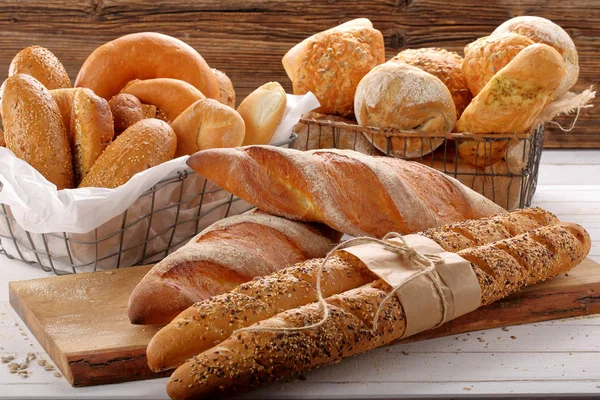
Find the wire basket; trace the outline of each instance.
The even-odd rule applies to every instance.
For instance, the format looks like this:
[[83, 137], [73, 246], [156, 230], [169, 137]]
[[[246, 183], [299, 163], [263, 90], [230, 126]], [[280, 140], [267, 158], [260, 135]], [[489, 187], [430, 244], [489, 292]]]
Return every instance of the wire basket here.
[[[211, 224], [230, 215], [238, 215], [254, 207], [198, 175], [192, 169], [186, 169], [160, 181], [138, 198], [126, 211], [86, 234], [61, 233], [35, 233], [24, 230], [18, 225], [7, 204], [0, 204], [0, 253], [11, 259], [16, 259], [39, 266], [45, 271], [59, 275], [71, 273], [95, 271], [101, 269], [112, 269], [157, 262], [187, 242], [198, 233]], [[293, 134], [289, 139], [274, 146], [293, 147], [297, 135]]]
[[[393, 156], [421, 163], [446, 173], [509, 211], [529, 206], [536, 188], [544, 137], [544, 124], [540, 125], [527, 134], [482, 134], [460, 133], [432, 133], [413, 131], [405, 131], [361, 126], [339, 120], [303, 118], [295, 128], [298, 137], [293, 148], [304, 150], [323, 148], [352, 149], [370, 155]], [[464, 158], [462, 154], [468, 154], [468, 160]]]

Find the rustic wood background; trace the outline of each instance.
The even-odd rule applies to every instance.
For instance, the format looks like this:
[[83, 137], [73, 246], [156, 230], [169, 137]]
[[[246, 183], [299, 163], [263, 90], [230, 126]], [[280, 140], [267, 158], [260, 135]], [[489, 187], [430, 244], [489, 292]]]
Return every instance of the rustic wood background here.
[[[384, 35], [388, 58], [405, 48], [437, 46], [460, 52], [466, 43], [492, 32], [495, 27], [507, 19], [520, 15], [536, 15], [548, 18], [562, 26], [573, 38], [578, 48], [581, 70], [577, 91], [599, 83], [600, 57], [600, 0], [581, 0], [570, 2], [559, 0], [375, 0], [371, 1], [349, 0], [290, 1], [278, 0], [251, 1], [213, 0], [184, 1], [176, 0], [45, 0], [1, 0], [0, 5], [0, 71], [7, 71], [11, 58], [22, 48], [35, 44], [50, 48], [64, 64], [72, 79], [85, 59], [97, 46], [124, 34], [142, 31], [155, 31], [175, 36], [195, 47], [212, 67], [223, 70], [231, 77], [237, 91], [238, 102], [253, 89], [270, 80], [278, 80], [291, 92], [291, 85], [281, 65], [281, 58], [289, 48], [309, 35], [353, 18], [368, 17]], [[583, 111], [575, 131], [567, 134], [549, 127], [546, 147], [600, 147], [600, 111], [597, 107]], [[565, 119], [562, 124], [569, 125], [571, 119]]]

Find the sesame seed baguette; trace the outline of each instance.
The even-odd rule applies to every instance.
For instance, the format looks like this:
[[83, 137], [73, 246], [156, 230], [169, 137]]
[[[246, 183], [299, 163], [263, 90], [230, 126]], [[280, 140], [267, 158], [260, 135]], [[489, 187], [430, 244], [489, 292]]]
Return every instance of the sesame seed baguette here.
[[[338, 362], [344, 358], [388, 344], [402, 337], [406, 328], [404, 311], [397, 297], [393, 296], [384, 305], [379, 317], [377, 331], [372, 330], [374, 313], [392, 288], [381, 280], [327, 298], [330, 315], [323, 325], [311, 329], [288, 332], [249, 330], [235, 333], [222, 343], [194, 357], [183, 364], [173, 373], [167, 384], [167, 392], [173, 400], [194, 399], [241, 391], [325, 365]], [[525, 286], [542, 281], [574, 267], [585, 258], [590, 248], [590, 237], [581, 226], [569, 222], [537, 229], [516, 237], [502, 240], [483, 246], [470, 248], [457, 253], [470, 261], [482, 291], [481, 304], [485, 305], [504, 297]], [[253, 326], [260, 327], [295, 328], [318, 322], [323, 316], [318, 302], [301, 307], [289, 310]]]
[[[194, 355], [206, 350], [228, 337], [235, 330], [275, 315], [279, 312], [316, 301], [317, 295], [315, 288], [318, 269], [323, 259], [314, 259], [280, 271], [273, 275], [256, 279], [240, 286], [229, 293], [218, 296], [196, 304], [179, 314], [172, 322], [157, 333], [150, 342], [147, 349], [148, 364], [153, 371], [175, 368]], [[545, 210], [536, 208], [521, 210], [482, 220], [471, 220], [429, 230], [421, 234], [437, 242], [445, 250], [454, 252], [476, 245], [514, 236], [536, 228], [558, 222], [557, 218]], [[377, 278], [360, 260], [344, 252], [339, 252], [326, 267], [322, 282], [324, 295], [328, 296], [358, 287], [372, 281]]]

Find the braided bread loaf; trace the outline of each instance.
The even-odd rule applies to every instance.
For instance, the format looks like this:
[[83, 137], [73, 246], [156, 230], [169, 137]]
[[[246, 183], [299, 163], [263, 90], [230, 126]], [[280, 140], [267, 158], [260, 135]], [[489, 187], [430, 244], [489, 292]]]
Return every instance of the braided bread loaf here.
[[[275, 315], [280, 312], [316, 301], [317, 297], [316, 286], [317, 274], [323, 259], [312, 259], [268, 276], [255, 279], [238, 287], [232, 291], [195, 304], [183, 312], [168, 325], [158, 332], [150, 342], [147, 349], [148, 363], [151, 369], [158, 371], [177, 367], [188, 358], [212, 347], [215, 342], [223, 341], [235, 330]], [[558, 223], [556, 217], [548, 212], [537, 208], [522, 210], [497, 216], [489, 219], [471, 220], [425, 231], [420, 234], [433, 240], [446, 250], [454, 252], [470, 247], [512, 237], [535, 228]], [[324, 296], [329, 296], [349, 290], [371, 282], [377, 278], [359, 259], [345, 252], [339, 252], [331, 258], [323, 270], [322, 279], [322, 292]]]
[[[283, 332], [246, 330], [236, 333], [220, 344], [182, 364], [173, 374], [167, 384], [167, 392], [172, 399], [191, 399], [220, 393], [245, 390], [317, 367], [337, 362], [344, 358], [387, 344], [402, 337], [406, 328], [405, 313], [396, 295], [385, 303], [378, 319], [377, 329], [373, 331], [374, 313], [392, 288], [380, 280], [326, 299], [330, 314], [323, 325], [304, 330]], [[481, 288], [481, 304], [485, 305], [504, 297], [525, 286], [537, 283], [574, 267], [585, 258], [590, 248], [590, 240], [586, 230], [575, 224], [564, 223], [536, 229], [522, 235], [481, 246], [459, 251], [459, 255], [470, 261]], [[313, 303], [302, 307], [286, 311], [272, 318], [260, 322], [253, 327], [299, 328], [320, 321], [323, 313], [319, 304]]]

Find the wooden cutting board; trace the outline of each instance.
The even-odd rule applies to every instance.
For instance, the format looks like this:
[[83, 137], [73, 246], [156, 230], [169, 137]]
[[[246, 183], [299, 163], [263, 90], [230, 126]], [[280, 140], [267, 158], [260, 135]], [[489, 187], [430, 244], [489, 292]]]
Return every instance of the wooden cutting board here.
[[[151, 266], [143, 266], [104, 272], [86, 273], [15, 282], [9, 284], [10, 303], [20, 316], [65, 376], [73, 386], [86, 386], [154, 378], [168, 375], [151, 373], [146, 364], [145, 349], [148, 342], [158, 328], [130, 325], [126, 310], [128, 298], [133, 289]], [[459, 318], [439, 328], [407, 339], [413, 341], [483, 329], [600, 313], [600, 265], [587, 258], [583, 263], [567, 274], [524, 290], [504, 300]]]

